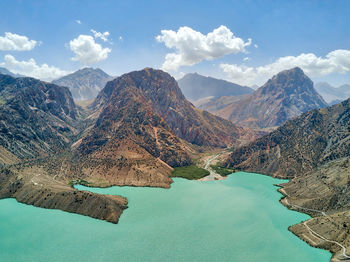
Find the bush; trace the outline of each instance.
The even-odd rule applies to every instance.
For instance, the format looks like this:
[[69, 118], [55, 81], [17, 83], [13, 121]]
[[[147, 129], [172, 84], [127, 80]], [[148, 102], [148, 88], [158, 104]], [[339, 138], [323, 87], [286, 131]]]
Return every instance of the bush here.
[[227, 168], [223, 167], [219, 164], [215, 164], [217, 165], [211, 165], [210, 167], [218, 174], [222, 176], [226, 176], [231, 174], [235, 172], [235, 170], [231, 168]]
[[189, 165], [191, 166], [175, 167], [171, 174], [171, 177], [179, 177], [191, 180], [199, 179], [204, 177], [210, 174], [210, 172], [209, 171], [202, 168], [200, 168], [194, 165]]

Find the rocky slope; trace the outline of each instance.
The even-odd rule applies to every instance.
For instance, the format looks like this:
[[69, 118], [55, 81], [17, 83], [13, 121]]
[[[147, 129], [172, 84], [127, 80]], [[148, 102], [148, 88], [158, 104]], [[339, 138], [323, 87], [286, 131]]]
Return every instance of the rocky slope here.
[[312, 109], [326, 107], [327, 103], [322, 98], [315, 90], [312, 82], [303, 72], [300, 68], [294, 68], [290, 70], [282, 71], [271, 79], [264, 85], [254, 92], [243, 99], [233, 103], [218, 111], [216, 114], [233, 122], [239, 125], [258, 129], [263, 128], [280, 126], [287, 120], [297, 116]]
[[[293, 226], [291, 230], [311, 244], [319, 247], [328, 249], [335, 253], [334, 261], [341, 256], [341, 249], [339, 245], [324, 240], [323, 238], [338, 242], [345, 246], [350, 248], [350, 232], [348, 228], [349, 217], [350, 183], [350, 98], [342, 103], [326, 108], [310, 111], [294, 119], [287, 122], [272, 133], [234, 151], [226, 162], [228, 166], [243, 170], [265, 174], [277, 177], [293, 179], [285, 185], [282, 191], [287, 197], [283, 202], [288, 207], [309, 213], [315, 217], [309, 222]], [[317, 236], [308, 229], [307, 225], [323, 237]]]
[[112, 77], [107, 74], [99, 68], [95, 69], [91, 68], [83, 68], [73, 73], [53, 81], [51, 82], [61, 86], [65, 86], [69, 88], [75, 100], [89, 100], [95, 98], [99, 92]]
[[119, 90], [124, 88], [135, 87], [140, 94], [142, 100], [147, 101], [154, 112], [162, 117], [173, 133], [180, 138], [197, 145], [201, 146], [224, 147], [240, 144], [241, 140], [254, 138], [255, 133], [247, 129], [241, 128], [233, 124], [228, 121], [204, 111], [196, 109], [183, 95], [174, 78], [168, 74], [160, 70], [155, 70], [147, 67], [146, 69], [129, 73], [122, 76], [108, 83], [95, 100], [93, 107], [95, 111], [101, 110], [106, 104], [111, 103], [114, 99], [118, 99], [112, 95]]
[[0, 75], [0, 165], [15, 162], [19, 159], [25, 159], [48, 155], [49, 154], [63, 149], [69, 144], [70, 140], [77, 132], [75, 122], [78, 116], [78, 112], [70, 93], [67, 88], [44, 82], [31, 78], [16, 78], [6, 75]]
[[187, 74], [182, 78], [178, 80], [179, 87], [187, 99], [194, 101], [202, 98], [209, 97], [213, 97], [215, 98], [225, 96], [234, 96], [248, 94], [253, 92], [254, 90], [248, 87], [236, 84], [223, 80], [210, 77], [206, 77], [196, 73], [190, 73], [192, 74]]

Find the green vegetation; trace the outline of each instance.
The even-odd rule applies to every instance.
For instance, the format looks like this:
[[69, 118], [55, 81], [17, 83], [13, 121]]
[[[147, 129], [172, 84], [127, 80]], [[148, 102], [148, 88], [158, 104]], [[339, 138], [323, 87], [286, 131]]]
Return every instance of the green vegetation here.
[[93, 184], [87, 181], [82, 179], [77, 179], [79, 180], [71, 180], [68, 184], [69, 186], [74, 187], [74, 185], [78, 185], [77, 184], [89, 187], [90, 186]]
[[191, 180], [199, 179], [204, 177], [210, 174], [210, 172], [202, 168], [200, 168], [194, 165], [189, 165], [191, 166], [175, 167], [171, 174], [172, 177], [179, 177]]
[[215, 164], [217, 165], [211, 165], [210, 167], [218, 174], [222, 176], [226, 176], [231, 174], [235, 172], [235, 170], [231, 168], [227, 168], [223, 167], [219, 164]]

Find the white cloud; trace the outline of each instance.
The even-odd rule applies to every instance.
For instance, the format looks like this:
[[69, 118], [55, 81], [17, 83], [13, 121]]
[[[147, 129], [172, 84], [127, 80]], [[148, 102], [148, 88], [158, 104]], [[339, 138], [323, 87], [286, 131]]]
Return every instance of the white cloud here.
[[0, 50], [3, 51], [8, 51], [12, 50], [19, 51], [27, 51], [31, 50], [38, 44], [39, 44], [37, 41], [33, 40], [29, 40], [28, 37], [15, 34], [9, 32], [5, 32], [5, 36], [0, 36]]
[[169, 53], [165, 56], [165, 61], [161, 68], [167, 71], [176, 71], [181, 66], [191, 66], [205, 60], [212, 60], [230, 54], [242, 52], [246, 52], [245, 48], [251, 44], [251, 38], [246, 42], [240, 38], [235, 36], [226, 26], [222, 25], [204, 36], [201, 32], [196, 31], [189, 27], [185, 26], [179, 28], [177, 32], [170, 30], [161, 30], [161, 35], [156, 36], [156, 40], [159, 42], [164, 43], [167, 48], [173, 49], [177, 52]]
[[253, 47], [258, 48], [258, 45], [256, 44], [253, 45], [255, 46]]
[[121, 41], [123, 41], [123, 37], [121, 36], [120, 35], [118, 39]]
[[36, 78], [49, 81], [66, 75], [71, 72], [62, 70], [56, 67], [47, 65], [47, 64], [38, 65], [34, 59], [32, 58], [27, 61], [17, 61], [14, 56], [7, 54], [4, 58], [4, 62], [0, 63], [1, 66], [5, 67], [11, 71], [11, 72], [33, 77]]
[[90, 31], [94, 34], [94, 38], [96, 39], [99, 38], [105, 42], [109, 41], [108, 40], [108, 36], [109, 38], [110, 33], [107, 31], [103, 33], [95, 31], [96, 30], [91, 29]]
[[249, 61], [251, 59], [249, 57], [245, 57], [244, 56], [243, 61]]
[[234, 82], [247, 85], [257, 84], [261, 85], [270, 78], [281, 71], [289, 69], [297, 66], [303, 69], [306, 74], [311, 77], [320, 77], [334, 73], [345, 73], [350, 71], [350, 50], [334, 50], [326, 55], [325, 57], [318, 57], [312, 53], [303, 53], [298, 56], [288, 56], [282, 57], [273, 62], [273, 63], [257, 67], [248, 67], [243, 65], [229, 64], [221, 64], [220, 67], [227, 74], [229, 79]]
[[77, 22], [75, 23], [81, 24], [83, 23], [79, 20], [74, 20]]
[[80, 35], [76, 38], [70, 41], [69, 46], [70, 44], [70, 48], [75, 54], [75, 56], [71, 59], [74, 61], [78, 61], [85, 65], [87, 65], [95, 63], [106, 59], [111, 51], [111, 49], [109, 48], [102, 48], [101, 44], [96, 43], [93, 37], [88, 35]]

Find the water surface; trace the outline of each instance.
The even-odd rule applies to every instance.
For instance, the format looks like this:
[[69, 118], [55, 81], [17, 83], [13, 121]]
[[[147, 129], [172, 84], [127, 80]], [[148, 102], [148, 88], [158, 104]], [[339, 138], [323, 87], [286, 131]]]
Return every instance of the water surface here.
[[56, 210], [48, 210], [20, 204], [12, 199], [0, 200], [0, 261], [148, 261], [249, 261], [253, 262], [268, 261], [299, 262], [303, 261], [328, 262], [331, 256], [328, 252], [310, 247], [287, 230], [288, 226], [307, 219], [307, 215], [288, 210], [279, 203], [280, 196], [273, 184], [282, 182], [266, 176], [246, 173], [237, 173], [230, 176], [227, 180], [206, 182], [192, 181], [177, 178], [170, 189], [125, 187], [113, 187], [105, 189], [78, 187], [79, 189], [108, 194], [118, 194], [128, 197], [129, 207], [123, 214], [118, 225]]

